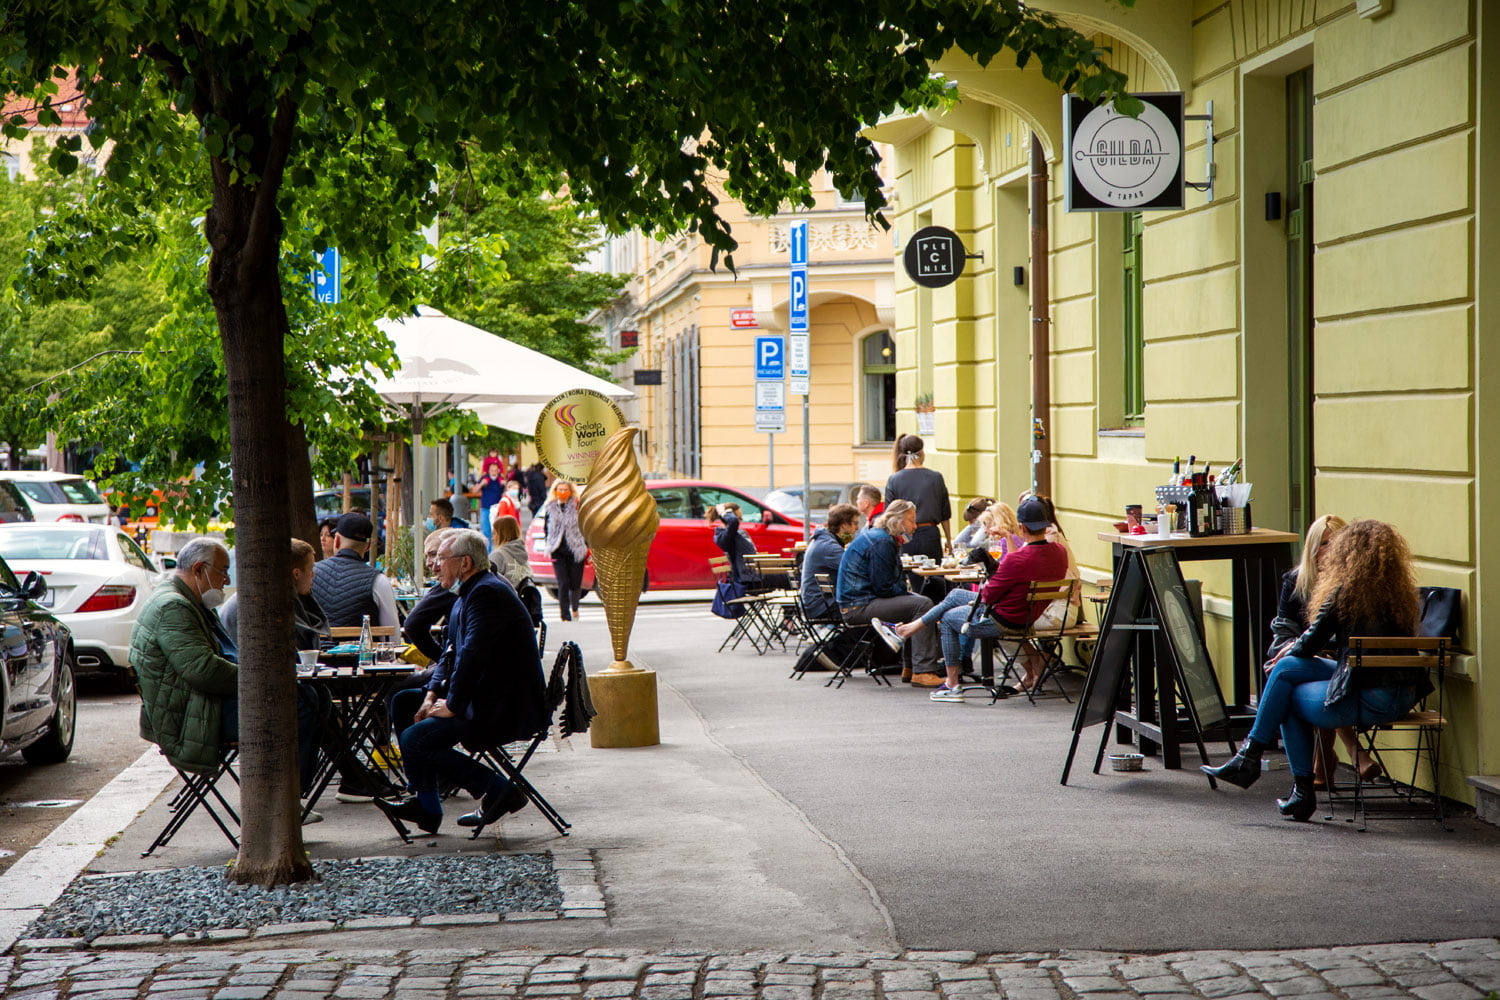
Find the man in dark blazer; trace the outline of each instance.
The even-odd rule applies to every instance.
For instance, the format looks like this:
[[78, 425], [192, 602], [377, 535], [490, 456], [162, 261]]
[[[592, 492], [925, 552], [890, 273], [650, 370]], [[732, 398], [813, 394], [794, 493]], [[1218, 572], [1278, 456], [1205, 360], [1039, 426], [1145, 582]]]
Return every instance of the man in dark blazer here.
[[487, 549], [482, 533], [467, 529], [453, 531], [437, 549], [438, 582], [459, 595], [449, 616], [448, 640], [412, 722], [399, 736], [404, 768], [415, 795], [400, 803], [377, 799], [376, 804], [391, 817], [412, 822], [428, 834], [436, 831], [442, 820], [440, 785], [457, 785], [482, 800], [480, 808], [458, 819], [462, 826], [487, 825], [526, 806], [527, 796], [509, 780], [455, 747], [492, 747], [533, 735], [546, 724], [545, 685], [531, 617], [511, 586], [490, 572]]

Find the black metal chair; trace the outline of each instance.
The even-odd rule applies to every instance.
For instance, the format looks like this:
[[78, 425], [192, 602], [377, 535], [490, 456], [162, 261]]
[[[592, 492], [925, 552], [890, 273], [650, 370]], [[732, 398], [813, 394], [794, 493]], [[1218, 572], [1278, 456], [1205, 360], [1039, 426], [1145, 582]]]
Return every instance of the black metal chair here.
[[[1447, 637], [1414, 636], [1410, 637], [1350, 637], [1347, 646], [1353, 672], [1421, 668], [1433, 675], [1433, 691], [1404, 716], [1391, 722], [1375, 724], [1356, 720], [1354, 727], [1367, 752], [1380, 764], [1387, 778], [1365, 781], [1356, 765], [1350, 822], [1358, 818], [1361, 831], [1367, 828], [1369, 803], [1376, 802], [1381, 815], [1388, 813], [1379, 804], [1410, 805], [1429, 798], [1432, 818], [1448, 830], [1440, 786], [1440, 756], [1442, 737], [1446, 729], [1444, 679], [1453, 642]], [[1410, 778], [1397, 777], [1396, 754], [1411, 754]], [[1330, 820], [1334, 803], [1348, 796], [1330, 791], [1327, 797]], [[1407, 736], [1403, 745], [1391, 745], [1391, 737]], [[1431, 790], [1417, 784], [1424, 776], [1430, 782]], [[1405, 815], [1414, 816], [1429, 812], [1408, 810]]]
[[[218, 788], [218, 782], [227, 776], [238, 786], [239, 779], [234, 766], [238, 756], [239, 746], [237, 742], [223, 747], [214, 770], [202, 773], [187, 771], [173, 764], [174, 769], [183, 783], [183, 787], [168, 803], [169, 819], [147, 849], [140, 854], [143, 858], [151, 855], [157, 848], [165, 846], [195, 812], [201, 809], [212, 819], [236, 850], [240, 846], [235, 832], [240, 828], [240, 816]], [[214, 807], [216, 801], [223, 815]]]
[[[1051, 645], [1060, 646], [1070, 616], [1066, 613], [1058, 625], [1041, 628], [1029, 624], [1023, 627], [1008, 626], [997, 618], [993, 619], [1000, 634], [996, 637], [980, 637], [983, 672], [981, 683], [964, 687], [987, 690], [991, 694], [992, 704], [1013, 692], [1010, 683], [1013, 676], [1019, 681], [1017, 663], [1028, 647], [1044, 658], [1044, 669], [1031, 689], [1021, 689], [1030, 703], [1035, 704], [1036, 695], [1050, 680], [1065, 700], [1071, 703], [1071, 699], [1062, 684], [1059, 675], [1065, 667], [1059, 655], [1050, 655], [1040, 647]], [[1028, 588], [1028, 601], [1031, 606], [1049, 604], [1056, 600], [1069, 600], [1077, 580], [1065, 579], [1054, 581], [1033, 581]], [[966, 634], [980, 614], [987, 614], [991, 611], [977, 599], [971, 609], [970, 617], [963, 627]], [[998, 672], [993, 669], [993, 654], [997, 645], [1004, 659], [1003, 666]]]

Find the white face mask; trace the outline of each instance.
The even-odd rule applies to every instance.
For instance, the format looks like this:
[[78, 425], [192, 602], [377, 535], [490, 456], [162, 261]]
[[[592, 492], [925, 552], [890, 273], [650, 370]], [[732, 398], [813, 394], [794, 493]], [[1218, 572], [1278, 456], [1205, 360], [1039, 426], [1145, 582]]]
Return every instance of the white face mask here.
[[[204, 608], [211, 611], [221, 606], [226, 598], [222, 589], [215, 587], [211, 587], [200, 593], [200, 601]], [[207, 581], [212, 582], [212, 574], [211, 570]]]

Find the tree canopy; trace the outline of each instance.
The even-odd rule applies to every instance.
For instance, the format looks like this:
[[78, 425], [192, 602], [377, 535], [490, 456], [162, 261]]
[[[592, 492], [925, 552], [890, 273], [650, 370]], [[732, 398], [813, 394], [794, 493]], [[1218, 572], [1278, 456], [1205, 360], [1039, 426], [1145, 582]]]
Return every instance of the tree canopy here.
[[[476, 151], [500, 156], [519, 191], [538, 178], [566, 177], [569, 192], [611, 229], [696, 230], [717, 252], [732, 253], [735, 241], [717, 209], [724, 190], [756, 214], [773, 214], [784, 200], [807, 204], [811, 175], [826, 166], [842, 194], [877, 212], [883, 203], [874, 148], [857, 130], [901, 106], [928, 106], [943, 94], [928, 65], [956, 44], [984, 64], [1005, 49], [1022, 64], [1036, 60], [1046, 77], [1095, 101], [1118, 96], [1125, 82], [1089, 40], [1019, 0], [890, 0], [821, 4], [798, 0], [729, 4], [716, 0], [462, 0], [414, 5], [404, 0], [13, 0], [0, 15], [0, 86], [37, 102], [42, 126], [59, 117], [49, 104], [58, 84], [77, 69], [92, 121], [88, 142], [115, 142], [102, 186], [74, 241], [58, 242], [36, 263], [38, 276], [94, 277], [113, 246], [151, 237], [140, 213], [163, 202], [208, 198], [202, 228], [208, 251], [204, 279], [222, 343], [238, 539], [241, 763], [246, 809], [235, 879], [269, 884], [312, 876], [300, 837], [292, 744], [294, 679], [284, 656], [292, 611], [286, 552], [290, 530], [288, 463], [304, 450], [289, 420], [286, 357], [295, 344], [282, 252], [286, 242], [334, 243], [369, 266], [389, 302], [412, 301], [422, 285], [409, 251], [411, 235], [439, 209], [433, 182], [441, 165], [462, 169]], [[63, 171], [75, 164], [82, 140], [62, 138], [51, 159]], [[4, 122], [8, 136], [24, 133], [24, 117]]]

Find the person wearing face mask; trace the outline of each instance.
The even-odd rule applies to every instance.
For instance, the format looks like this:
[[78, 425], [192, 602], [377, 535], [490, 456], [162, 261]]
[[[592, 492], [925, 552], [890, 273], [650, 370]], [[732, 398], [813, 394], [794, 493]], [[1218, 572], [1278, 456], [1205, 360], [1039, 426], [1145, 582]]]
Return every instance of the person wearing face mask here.
[[438, 582], [456, 593], [445, 647], [424, 692], [408, 691], [399, 696], [402, 703], [421, 702], [415, 709], [400, 707], [399, 714], [415, 720], [399, 733], [403, 764], [414, 796], [402, 801], [375, 800], [377, 807], [396, 820], [414, 823], [428, 834], [436, 831], [444, 818], [440, 789], [445, 784], [457, 785], [482, 801], [478, 809], [457, 819], [460, 826], [487, 826], [530, 801], [519, 787], [455, 746], [493, 747], [534, 734], [547, 722], [545, 683], [530, 615], [511, 586], [497, 578], [488, 568], [488, 553], [482, 534], [462, 529], [449, 534], [438, 549]]
[[584, 564], [588, 549], [578, 524], [578, 507], [574, 483], [560, 479], [553, 483], [551, 498], [544, 507], [545, 544], [553, 564], [562, 621], [569, 621], [579, 612]]
[[830, 508], [826, 524], [813, 533], [803, 558], [801, 574], [801, 600], [804, 613], [810, 618], [824, 618], [832, 616], [835, 609], [834, 602], [825, 596], [817, 581], [817, 575], [826, 575], [836, 585], [839, 567], [845, 548], [857, 533], [860, 516], [858, 509], [850, 504], [839, 504]]
[[448, 528], [462, 528], [466, 529], [470, 526], [464, 519], [455, 515], [453, 504], [449, 498], [440, 498], [431, 502], [428, 516], [425, 522], [426, 530], [433, 531]]
[[[229, 582], [229, 553], [223, 544], [213, 539], [195, 538], [179, 549], [177, 569], [151, 594], [132, 629], [130, 663], [140, 687], [142, 702], [139, 726], [141, 737], [159, 746], [173, 766], [196, 773], [212, 773], [217, 766], [222, 744], [238, 741], [238, 682], [237, 645], [213, 610], [224, 604], [224, 588]], [[317, 762], [317, 740], [321, 720], [316, 699], [299, 696], [297, 703], [299, 768], [304, 790], [311, 782]], [[288, 645], [288, 671], [292, 669], [293, 651]], [[322, 817], [309, 813], [307, 823]]]
[[487, 533], [487, 540], [493, 549], [502, 543], [494, 535], [494, 524], [504, 517], [511, 517], [519, 524], [521, 520], [521, 487], [519, 482], [511, 481], [504, 484], [504, 491], [488, 512], [488, 522], [490, 529]]
[[400, 623], [393, 587], [389, 578], [368, 564], [366, 555], [374, 527], [367, 516], [359, 512], [350, 512], [339, 519], [336, 531], [339, 547], [334, 556], [316, 563], [311, 592], [326, 614], [330, 627], [360, 627], [365, 615], [369, 615], [373, 625], [397, 627]]

